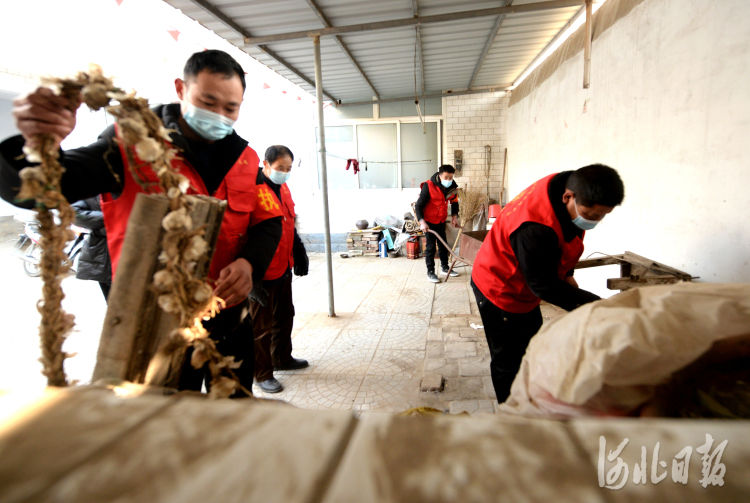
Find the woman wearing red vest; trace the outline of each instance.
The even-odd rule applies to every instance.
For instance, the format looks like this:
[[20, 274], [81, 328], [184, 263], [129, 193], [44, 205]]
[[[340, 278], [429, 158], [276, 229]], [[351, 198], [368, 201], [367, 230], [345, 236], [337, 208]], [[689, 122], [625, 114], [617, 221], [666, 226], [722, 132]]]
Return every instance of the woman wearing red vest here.
[[540, 299], [570, 311], [583, 304], [599, 299], [597, 295], [578, 288], [572, 270], [582, 254], [585, 230], [593, 229], [625, 197], [623, 184], [615, 169], [596, 163], [579, 169], [548, 176], [532, 184], [505, 206], [482, 244], [473, 265], [471, 283], [483, 323], [491, 357], [491, 375], [498, 402], [505, 402], [530, 340], [542, 325]]
[[[253, 351], [250, 320], [245, 315], [253, 282], [262, 278], [277, 246], [281, 233], [281, 211], [261, 208], [262, 188], [255, 185], [259, 161], [257, 154], [232, 128], [238, 117], [246, 85], [243, 68], [229, 54], [218, 50], [205, 50], [192, 55], [185, 64], [183, 78], [174, 80], [179, 103], [158, 106], [152, 109], [168, 130], [171, 142], [181, 153], [172, 161], [173, 167], [190, 180], [189, 193], [209, 195], [228, 201], [209, 272], [215, 292], [228, 306], [205, 324], [221, 353], [243, 361], [241, 367], [235, 370], [244, 388], [251, 389], [254, 359], [243, 358]], [[61, 152], [60, 160], [65, 168], [61, 181], [62, 194], [71, 202], [101, 194], [102, 206], [113, 273], [116, 269], [128, 219], [137, 194], [145, 190], [134, 179], [130, 171], [130, 159], [117, 140], [118, 128], [109, 126], [92, 145]], [[13, 202], [20, 185], [18, 171], [31, 164], [21, 155], [24, 142], [39, 134], [51, 134], [62, 140], [75, 128], [75, 112], [66, 108], [67, 101], [43, 87], [14, 102], [16, 125], [22, 136], [12, 137], [0, 143], [0, 197]], [[181, 375], [180, 388], [200, 390], [208, 368], [192, 369], [189, 351]], [[151, 181], [156, 176], [148, 165], [138, 174]], [[140, 163], [136, 155], [133, 162]]]
[[[458, 187], [453, 178], [455, 171], [454, 167], [446, 164], [439, 167], [438, 171], [427, 181], [422, 183], [420, 195], [415, 205], [416, 216], [426, 237], [425, 257], [427, 269], [428, 280], [435, 283], [441, 282], [436, 275], [434, 260], [436, 243], [438, 247], [438, 252], [443, 273], [447, 274], [449, 269], [448, 258], [448, 251], [429, 230], [436, 232], [443, 240], [447, 241], [445, 227], [449, 202], [451, 207], [452, 223], [454, 227], [458, 227], [458, 199], [456, 193]], [[451, 271], [450, 276], [458, 276], [457, 271]]]
[[262, 281], [255, 284], [250, 296], [250, 311], [253, 322], [253, 332], [255, 340], [255, 380], [264, 392], [275, 393], [282, 391], [283, 387], [273, 375], [274, 370], [291, 370], [304, 368], [308, 366], [307, 360], [293, 358], [291, 336], [295, 314], [292, 293], [292, 269], [297, 276], [305, 276], [308, 272], [308, 259], [305, 248], [296, 231], [294, 204], [286, 182], [289, 178], [294, 157], [290, 149], [282, 145], [273, 145], [266, 150], [262, 169], [258, 176], [257, 183], [270, 187], [274, 197], [270, 203], [279, 207], [283, 213], [282, 228], [282, 236], [272, 261], [268, 268]]

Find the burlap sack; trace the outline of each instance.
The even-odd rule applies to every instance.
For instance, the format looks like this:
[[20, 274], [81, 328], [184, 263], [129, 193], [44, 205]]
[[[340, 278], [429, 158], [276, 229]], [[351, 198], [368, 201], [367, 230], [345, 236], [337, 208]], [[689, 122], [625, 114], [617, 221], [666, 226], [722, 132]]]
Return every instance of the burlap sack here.
[[500, 406], [500, 412], [533, 416], [564, 417], [588, 415], [623, 415], [631, 413], [652, 398], [656, 386], [665, 382], [677, 371], [693, 363], [716, 343], [731, 338], [745, 351], [750, 337], [750, 284], [679, 283], [633, 289], [603, 300], [583, 306], [545, 326], [531, 341], [512, 387], [510, 398]]

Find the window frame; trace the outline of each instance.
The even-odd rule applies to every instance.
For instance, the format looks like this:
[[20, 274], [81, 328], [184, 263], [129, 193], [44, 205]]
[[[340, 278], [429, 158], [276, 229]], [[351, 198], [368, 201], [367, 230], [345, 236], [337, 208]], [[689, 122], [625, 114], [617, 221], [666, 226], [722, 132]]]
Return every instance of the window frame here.
[[[355, 174], [356, 182], [356, 186], [352, 188], [335, 188], [330, 190], [404, 190], [402, 176], [402, 171], [401, 124], [407, 124], [422, 123], [418, 117], [406, 117], [402, 118], [368, 119], [350, 119], [333, 121], [325, 124], [325, 127], [334, 127], [349, 126], [353, 128], [353, 140], [355, 151], [355, 158], [360, 160], [358, 139], [359, 135], [358, 126], [363, 125], [392, 124], [396, 124], [397, 172], [397, 187], [367, 188], [361, 188], [360, 173]], [[443, 131], [443, 116], [424, 116], [424, 123], [436, 123], [437, 157], [437, 164], [436, 168], [443, 163], [442, 141]], [[318, 175], [318, 180], [320, 180], [320, 155], [318, 155], [317, 163]], [[318, 152], [319, 152], [319, 146], [317, 129], [316, 127], [315, 140]], [[416, 190], [413, 188], [407, 187], [406, 190]]]

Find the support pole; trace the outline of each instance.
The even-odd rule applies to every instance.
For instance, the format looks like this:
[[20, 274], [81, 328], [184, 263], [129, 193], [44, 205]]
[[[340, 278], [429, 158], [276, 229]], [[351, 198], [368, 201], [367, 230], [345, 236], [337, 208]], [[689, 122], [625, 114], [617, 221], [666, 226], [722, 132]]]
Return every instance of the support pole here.
[[584, 52], [584, 67], [583, 88], [587, 90], [590, 86], [591, 47], [592, 39], [592, 0], [586, 0], [585, 10], [585, 29]]
[[325, 141], [325, 123], [323, 111], [322, 90], [322, 79], [320, 45], [320, 37], [316, 34], [313, 38], [314, 52], [315, 81], [319, 136], [319, 160], [321, 172], [321, 178], [323, 201], [324, 215], [325, 251], [326, 255], [329, 310], [329, 317], [335, 317], [332, 265], [331, 238], [330, 231], [326, 156]]

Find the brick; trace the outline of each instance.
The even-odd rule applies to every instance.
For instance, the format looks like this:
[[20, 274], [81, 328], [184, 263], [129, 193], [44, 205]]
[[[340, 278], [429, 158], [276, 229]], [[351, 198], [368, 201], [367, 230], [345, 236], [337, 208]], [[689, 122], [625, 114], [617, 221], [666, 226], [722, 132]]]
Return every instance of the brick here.
[[427, 337], [427, 341], [442, 341], [443, 339], [442, 332], [442, 328], [438, 327], [430, 327], [428, 330]]
[[431, 341], [426, 341], [426, 357], [431, 359], [436, 358], [442, 358], [445, 354], [443, 342]]
[[441, 319], [441, 325], [444, 327], [467, 327], [468, 323], [467, 318], [462, 316], [446, 316]]
[[459, 376], [463, 377], [484, 376], [490, 375], [490, 360], [489, 355], [460, 359], [458, 362], [459, 370]]
[[476, 356], [476, 343], [472, 342], [457, 342], [453, 343], [449, 342], [445, 343], [444, 354], [446, 358], [462, 358]]
[[449, 414], [457, 414], [466, 413], [471, 414], [475, 412], [479, 409], [479, 400], [456, 400], [449, 403]]
[[425, 392], [441, 392], [444, 388], [444, 380], [442, 375], [434, 373], [429, 373], [424, 375], [420, 384], [420, 391]]

